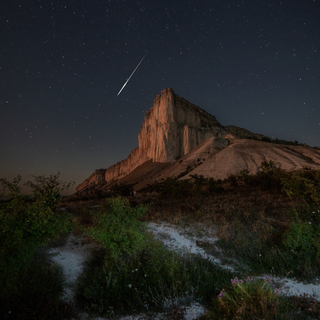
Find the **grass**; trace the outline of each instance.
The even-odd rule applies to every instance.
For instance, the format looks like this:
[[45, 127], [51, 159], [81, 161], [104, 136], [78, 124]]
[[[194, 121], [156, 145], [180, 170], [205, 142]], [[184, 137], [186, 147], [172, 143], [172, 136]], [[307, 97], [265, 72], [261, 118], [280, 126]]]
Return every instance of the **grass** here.
[[119, 314], [131, 314], [136, 312], [159, 311], [165, 308], [169, 309], [175, 305], [187, 304], [196, 299], [205, 303], [211, 302], [208, 298], [218, 293], [219, 284], [225, 286], [229, 281], [231, 273], [223, 270], [207, 261], [198, 257], [185, 256], [181, 258], [175, 252], [170, 252], [159, 242], [151, 240], [145, 249], [126, 259], [124, 264], [118, 268], [114, 262], [105, 252], [97, 251], [87, 263], [83, 275], [79, 278], [77, 288], [77, 303], [87, 310], [101, 316], [109, 316]]
[[[320, 274], [319, 226], [320, 220], [318, 189], [319, 173], [308, 170], [292, 174], [281, 172], [266, 162], [261, 172], [253, 177], [242, 171], [239, 177], [231, 177], [225, 181], [215, 181], [196, 176], [191, 180], [181, 183], [172, 179], [152, 187], [156, 193], [151, 204], [148, 196], [106, 199], [70, 202], [65, 198], [59, 206], [66, 206], [66, 212], [73, 213], [76, 233], [88, 234], [102, 245], [86, 262], [83, 274], [78, 278], [76, 300], [77, 306], [90, 313], [102, 316], [112, 316], [164, 310], [168, 319], [182, 319], [184, 307], [194, 301], [198, 301], [209, 310], [201, 319], [298, 319], [319, 318], [320, 304], [308, 296], [284, 297], [277, 294], [268, 279], [261, 279], [260, 275], [287, 276], [306, 281], [314, 281]], [[50, 262], [43, 251], [37, 251], [25, 266], [20, 270], [14, 287], [7, 296], [1, 295], [2, 313], [6, 319], [29, 318], [45, 319], [70, 317], [73, 311], [71, 306], [61, 301], [61, 291], [64, 280], [58, 267]], [[172, 224], [188, 232], [218, 236], [219, 240], [213, 244], [199, 240], [198, 245], [222, 259], [239, 261], [242, 267], [236, 273], [225, 270], [200, 256], [189, 254], [180, 255], [167, 249], [144, 230], [143, 224], [147, 222], [163, 222]]]
[[[249, 194], [245, 186], [230, 186], [224, 185], [225, 193], [218, 195], [199, 194], [188, 198], [188, 202], [169, 197], [160, 197], [139, 220], [143, 222], [157, 222], [164, 221], [181, 227], [197, 229], [200, 225], [215, 226], [220, 240], [216, 243], [223, 251], [223, 256], [237, 259], [244, 267], [238, 276], [269, 274], [276, 276], [288, 275], [305, 280], [313, 281], [319, 273], [319, 260], [305, 259], [305, 252], [288, 250], [284, 243], [284, 235], [288, 233], [295, 211], [299, 211], [303, 217], [309, 214], [311, 207], [297, 207], [297, 203], [289, 199], [281, 193], [264, 190], [252, 190]], [[220, 319], [225, 311], [216, 307], [219, 303], [218, 296], [221, 289], [232, 290], [230, 279], [236, 276], [198, 256], [192, 255], [181, 257], [152, 242], [152, 246], [147, 246], [132, 257], [126, 260], [125, 267], [117, 269], [106, 253], [99, 257], [100, 265], [89, 262], [78, 286], [78, 302], [100, 315], [144, 311], [165, 306], [166, 301], [180, 301], [180, 307], [189, 300], [182, 300], [186, 293], [192, 292], [192, 299], [200, 301], [210, 310], [205, 317], [209, 319]], [[316, 315], [320, 304], [305, 300], [303, 308], [299, 307], [303, 298], [288, 299], [276, 295], [271, 305], [266, 304], [266, 319], [303, 319], [307, 314]], [[145, 268], [153, 270], [155, 257], [157, 257], [157, 267], [166, 266], [166, 271], [175, 276], [170, 278], [168, 274], [157, 269], [152, 272], [154, 278], [148, 278], [148, 284], [144, 278]], [[259, 292], [253, 306], [245, 305], [255, 315], [254, 306], [263, 303], [263, 296]], [[182, 312], [177, 303], [170, 310], [176, 310], [176, 313]], [[210, 250], [210, 243], [198, 243], [203, 247]], [[148, 300], [144, 288], [148, 286], [156, 291], [147, 292]], [[132, 288], [142, 300], [138, 301], [136, 296], [132, 297]], [[102, 289], [109, 286], [110, 296]], [[115, 280], [114, 287], [110, 289], [111, 280]], [[123, 297], [123, 301], [117, 298], [117, 302], [112, 298]], [[99, 305], [98, 301], [104, 301], [104, 306]], [[162, 254], [155, 254], [161, 248]], [[251, 319], [247, 314], [243, 319]], [[89, 300], [88, 292], [92, 295]], [[303, 310], [302, 315], [297, 312]]]
[[[188, 198], [187, 202], [168, 197], [162, 197], [147, 213], [144, 217], [145, 221], [165, 221], [175, 224], [201, 222], [209, 226], [216, 225], [219, 240], [216, 244], [223, 250], [225, 257], [233, 258], [241, 262], [251, 273], [271, 273], [277, 276], [284, 276], [288, 274], [292, 277], [302, 280], [312, 281], [320, 274], [320, 262], [319, 233], [320, 217], [319, 208], [316, 203], [308, 203], [287, 197], [281, 190], [280, 186], [276, 186], [280, 179], [274, 178], [265, 183], [259, 189], [260, 176], [248, 178], [247, 184], [238, 179], [237, 184], [225, 182], [223, 187], [225, 191], [221, 195], [201, 193]], [[278, 174], [283, 178], [285, 173]]]

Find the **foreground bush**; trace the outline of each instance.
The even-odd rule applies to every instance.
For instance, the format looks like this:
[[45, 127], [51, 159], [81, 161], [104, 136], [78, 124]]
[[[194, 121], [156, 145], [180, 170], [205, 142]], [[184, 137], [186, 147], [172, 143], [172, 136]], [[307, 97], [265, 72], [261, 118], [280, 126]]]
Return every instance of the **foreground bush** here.
[[130, 256], [143, 247], [143, 234], [144, 224], [136, 219], [140, 217], [147, 211], [148, 206], [142, 205], [135, 208], [131, 208], [127, 199], [119, 197], [108, 200], [107, 205], [103, 212], [99, 211], [93, 214], [93, 219], [94, 227], [90, 227], [86, 230], [84, 230], [86, 234], [99, 241], [102, 246], [107, 250], [111, 257], [121, 264], [122, 256], [125, 255]]
[[289, 230], [284, 234], [284, 238], [283, 243], [287, 248], [293, 252], [298, 252], [302, 257], [308, 261], [318, 261], [320, 265], [320, 221], [319, 223], [320, 210], [312, 211], [309, 207], [308, 213], [298, 212], [294, 209], [293, 217], [294, 220], [290, 226]]
[[[26, 295], [25, 300], [21, 300], [20, 292], [32, 292], [34, 289], [34, 283], [28, 282], [29, 278], [34, 280], [34, 274], [37, 274], [38, 270], [34, 270], [37, 266], [35, 255], [38, 247], [47, 243], [57, 238], [62, 234], [70, 231], [72, 227], [71, 218], [67, 213], [54, 211], [60, 192], [66, 186], [60, 186], [57, 175], [46, 178], [42, 176], [35, 178], [36, 183], [28, 182], [32, 189], [33, 193], [30, 198], [25, 197], [21, 192], [21, 188], [19, 185], [21, 177], [19, 176], [9, 183], [6, 179], [0, 179], [0, 181], [10, 192], [9, 197], [9, 201], [1, 203], [0, 212], [0, 285], [1, 289], [0, 294], [0, 305], [10, 309], [15, 308], [18, 300], [21, 305], [28, 305], [28, 300], [31, 296]], [[56, 276], [57, 286], [62, 288], [60, 278]], [[39, 289], [39, 293], [42, 297], [47, 295]], [[38, 280], [41, 281], [41, 276], [46, 274], [40, 272]], [[41, 286], [45, 291], [52, 289]], [[53, 272], [49, 267], [48, 272]], [[34, 305], [28, 307], [33, 309]], [[16, 297], [20, 297], [19, 301]]]

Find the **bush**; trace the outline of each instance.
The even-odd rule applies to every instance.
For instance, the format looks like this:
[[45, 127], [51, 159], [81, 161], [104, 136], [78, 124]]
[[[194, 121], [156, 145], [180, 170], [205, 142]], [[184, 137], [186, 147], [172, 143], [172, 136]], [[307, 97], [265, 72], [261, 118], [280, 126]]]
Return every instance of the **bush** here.
[[[275, 220], [267, 216], [268, 213], [261, 210], [253, 210], [251, 211], [247, 209], [231, 216], [219, 223], [217, 236], [219, 237], [217, 244], [224, 250], [224, 254], [236, 259], [244, 265], [247, 265], [254, 272], [263, 272], [267, 273], [272, 271], [274, 275], [283, 276], [288, 274], [297, 278], [311, 281], [318, 276], [318, 272], [320, 264], [319, 249], [319, 223], [316, 222], [316, 218], [319, 214], [318, 210], [310, 213], [310, 210], [304, 212], [301, 210], [295, 212], [291, 224], [285, 217], [285, 222]], [[305, 222], [304, 226], [308, 225], [308, 228], [299, 226], [300, 222]], [[308, 217], [308, 220], [303, 220], [299, 217]]]
[[225, 190], [219, 183], [219, 182], [213, 179], [214, 178], [209, 178], [207, 181], [207, 188], [209, 193], [216, 193], [214, 194], [218, 195], [222, 194]]
[[266, 173], [274, 173], [279, 170], [275, 163], [273, 162], [275, 161], [270, 160], [269, 162], [265, 160], [266, 161], [261, 162], [260, 167], [261, 172]]
[[144, 228], [142, 223], [136, 219], [140, 217], [147, 211], [148, 206], [144, 205], [135, 208], [131, 208], [127, 199], [119, 197], [107, 200], [107, 205], [104, 212], [93, 213], [93, 221], [96, 226], [88, 228], [85, 232], [86, 234], [99, 241], [104, 248], [108, 251], [112, 258], [116, 259], [117, 261], [121, 263], [121, 257], [125, 254], [130, 256], [135, 253], [137, 249], [143, 247], [143, 237], [142, 232]]
[[304, 204], [298, 209], [294, 209], [292, 216], [293, 221], [288, 231], [285, 235], [283, 243], [289, 250], [298, 252], [307, 261], [320, 262], [320, 211], [318, 208], [318, 204], [320, 200], [320, 171], [311, 170], [295, 171], [285, 178], [281, 179], [283, 190], [290, 199], [298, 199]]
[[320, 225], [313, 225], [312, 222], [294, 222], [290, 227], [288, 231], [285, 235], [283, 243], [290, 250], [297, 251], [301, 254], [309, 261], [313, 261], [320, 258]]
[[154, 308], [161, 308], [169, 304], [172, 299], [184, 303], [195, 295], [207, 302], [207, 298], [217, 293], [216, 283], [225, 284], [226, 275], [230, 278], [230, 272], [222, 270], [208, 261], [198, 258], [181, 258], [177, 253], [168, 251], [162, 244], [146, 233], [142, 223], [136, 220], [147, 210], [146, 206], [131, 208], [127, 199], [117, 198], [110, 199], [106, 207], [99, 213], [94, 214], [94, 226], [84, 231], [99, 241], [103, 245], [103, 250], [99, 250], [86, 262], [84, 270], [77, 283], [77, 293], [76, 297], [78, 305], [88, 311], [104, 316], [140, 310], [148, 310]]
[[285, 175], [285, 172], [279, 169], [276, 165], [272, 160], [268, 161], [270, 162], [266, 161], [261, 162], [260, 169], [258, 173], [250, 179], [251, 185], [255, 187], [259, 187], [262, 190], [274, 192], [281, 192], [281, 180], [282, 175]]
[[292, 173], [286, 177], [281, 179], [282, 189], [287, 196], [292, 199], [296, 198], [311, 206], [316, 206], [320, 201], [320, 170], [306, 170], [304, 171], [297, 171]]
[[[58, 175], [47, 178], [42, 177], [35, 177], [36, 184], [29, 182], [28, 185], [32, 187], [33, 193], [31, 197], [31, 201], [21, 193], [21, 188], [19, 184], [21, 177], [19, 176], [10, 182], [5, 179], [0, 179], [0, 181], [10, 192], [9, 201], [1, 204], [0, 213], [0, 285], [1, 289], [0, 296], [1, 300], [6, 301], [5, 305], [10, 305], [12, 296], [18, 294], [17, 290], [21, 287], [20, 283], [28, 283], [22, 280], [26, 275], [26, 270], [32, 271], [32, 266], [35, 253], [37, 248], [57, 238], [63, 233], [68, 232], [72, 227], [71, 216], [63, 212], [54, 212], [55, 206], [59, 197], [60, 191], [66, 187], [57, 182]], [[27, 286], [24, 291], [29, 291]]]

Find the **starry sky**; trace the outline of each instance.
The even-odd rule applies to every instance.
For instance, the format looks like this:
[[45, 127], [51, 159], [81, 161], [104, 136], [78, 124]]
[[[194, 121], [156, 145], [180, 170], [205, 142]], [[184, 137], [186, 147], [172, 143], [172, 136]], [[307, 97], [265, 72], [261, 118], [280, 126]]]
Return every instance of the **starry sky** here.
[[[138, 144], [138, 134], [146, 111], [152, 107], [154, 98], [165, 88], [172, 87], [176, 93], [215, 116], [222, 125], [234, 125], [275, 138], [305, 143], [312, 146], [320, 146], [320, 0], [257, 0], [245, 1], [217, 0], [161, 0], [63, 0], [3, 0], [0, 6], [0, 177], [11, 180], [18, 175], [22, 175], [22, 182], [32, 179], [32, 175], [51, 175], [59, 173], [62, 181], [74, 181], [75, 185], [68, 192], [74, 192], [76, 186], [93, 173], [95, 169], [106, 168], [127, 157]], [[145, 55], [144, 59], [119, 96], [116, 95]]]

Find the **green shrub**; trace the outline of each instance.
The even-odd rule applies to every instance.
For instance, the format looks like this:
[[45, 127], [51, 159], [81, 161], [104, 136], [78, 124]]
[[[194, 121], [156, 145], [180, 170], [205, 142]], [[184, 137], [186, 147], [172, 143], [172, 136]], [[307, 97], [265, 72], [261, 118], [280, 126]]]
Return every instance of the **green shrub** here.
[[230, 273], [222, 270], [208, 261], [198, 258], [182, 258], [176, 253], [168, 251], [164, 246], [147, 233], [142, 223], [136, 219], [146, 212], [147, 206], [130, 207], [127, 199], [119, 198], [109, 199], [106, 207], [101, 212], [93, 213], [94, 224], [85, 232], [99, 241], [104, 249], [98, 251], [86, 262], [84, 270], [77, 283], [77, 303], [86, 310], [101, 315], [111, 315], [116, 313], [131, 312], [135, 310], [143, 310], [161, 307], [171, 299], [176, 298], [180, 301], [189, 297], [192, 292], [205, 301], [210, 296], [217, 293], [217, 283], [224, 284]]
[[279, 170], [274, 161], [270, 160], [269, 162], [265, 160], [266, 161], [261, 162], [260, 167], [261, 172], [268, 173], [272, 172], [273, 173], [274, 173]]
[[[310, 281], [317, 277], [320, 265], [319, 248], [319, 224], [315, 220], [319, 215], [318, 211], [310, 211], [310, 207], [309, 210], [305, 209], [305, 212], [297, 211], [293, 215], [294, 222], [286, 224], [270, 223], [274, 219], [269, 219], [263, 211], [248, 211], [240, 212], [232, 218], [229, 218], [218, 225], [218, 236], [220, 240], [216, 242], [223, 250], [225, 256], [229, 256], [236, 259], [244, 265], [248, 266], [253, 271], [258, 273], [263, 272], [268, 273], [272, 271], [274, 275], [283, 276], [289, 274], [294, 277]], [[312, 226], [301, 230], [295, 226], [292, 230], [291, 225], [298, 224], [303, 221], [307, 223], [303, 225]], [[310, 218], [308, 220], [303, 220], [298, 217]]]
[[283, 243], [290, 250], [295, 250], [303, 254], [306, 260], [312, 261], [317, 258], [320, 258], [320, 225], [313, 225], [312, 222], [294, 222], [290, 227], [288, 231], [285, 235]]
[[71, 217], [67, 214], [63, 212], [55, 212], [54, 208], [57, 202], [59, 195], [58, 190], [62, 190], [56, 183], [57, 176], [52, 180], [54, 187], [50, 188], [46, 185], [41, 188], [41, 184], [35, 185], [34, 192], [31, 197], [31, 203], [27, 201], [26, 197], [22, 195], [21, 189], [18, 185], [22, 177], [18, 176], [12, 183], [2, 179], [0, 180], [10, 191], [10, 201], [2, 205], [0, 212], [0, 254], [2, 258], [0, 261], [0, 270], [6, 274], [10, 273], [9, 279], [13, 280], [15, 273], [28, 262], [34, 253], [37, 247], [55, 239], [61, 234], [67, 232], [72, 228]]
[[210, 194], [212, 193], [216, 193], [214, 194], [218, 195], [222, 194], [225, 190], [221, 184], [217, 181], [212, 178], [208, 178], [206, 183], [208, 187], [207, 188], [207, 189]]
[[25, 270], [32, 270], [31, 266], [37, 248], [57, 238], [63, 233], [68, 232], [72, 227], [71, 217], [67, 213], [54, 211], [60, 192], [66, 186], [62, 186], [57, 182], [58, 174], [47, 179], [43, 177], [35, 177], [36, 183], [29, 183], [33, 190], [31, 201], [21, 193], [21, 189], [19, 185], [21, 179], [20, 175], [11, 182], [1, 178], [0, 181], [10, 192], [9, 197], [9, 201], [1, 204], [0, 213], [0, 288], [1, 286], [0, 299], [9, 302], [10, 297], [17, 293], [17, 288], [19, 288], [21, 281], [27, 285], [27, 282], [22, 281]]
[[285, 194], [290, 198], [294, 198], [299, 199], [305, 203], [312, 206], [317, 206], [318, 202], [320, 202], [320, 170], [307, 170], [303, 171], [299, 171], [293, 172], [289, 175], [281, 179], [282, 189]]
[[254, 184], [258, 186], [262, 190], [264, 190], [274, 192], [280, 192], [281, 190], [281, 182], [280, 178], [284, 172], [280, 170], [272, 160], [268, 161], [263, 161], [260, 166], [260, 170], [256, 175]]
[[320, 171], [310, 170], [305, 170], [301, 171], [297, 171], [292, 173], [285, 178], [281, 179], [283, 190], [290, 199], [299, 199], [304, 204], [297, 209], [293, 209], [292, 219], [293, 221], [284, 238], [283, 244], [290, 250], [298, 252], [302, 257], [308, 261], [319, 261], [320, 255], [320, 211], [318, 208], [318, 204], [320, 200]]
[[257, 188], [261, 190], [272, 192], [281, 192], [282, 187], [281, 182], [281, 178], [287, 174], [285, 171], [279, 169], [271, 159], [270, 161], [264, 161], [260, 163], [259, 171], [254, 175], [250, 175], [248, 170], [246, 169], [241, 170], [238, 177], [239, 181], [243, 181], [246, 187]]
[[147, 205], [142, 205], [135, 208], [131, 208], [127, 199], [119, 197], [107, 200], [107, 205], [103, 213], [100, 211], [94, 214], [93, 219], [95, 226], [88, 228], [85, 232], [86, 234], [99, 241], [104, 248], [107, 249], [111, 256], [116, 259], [121, 263], [121, 258], [123, 254], [130, 255], [134, 254], [136, 250], [142, 247], [144, 238], [142, 232], [144, 229], [144, 224], [136, 219], [140, 217], [147, 211], [148, 207]]
[[244, 169], [240, 171], [239, 176], [238, 178], [243, 181], [244, 181], [245, 184], [248, 184], [250, 180], [249, 171], [246, 169]]

